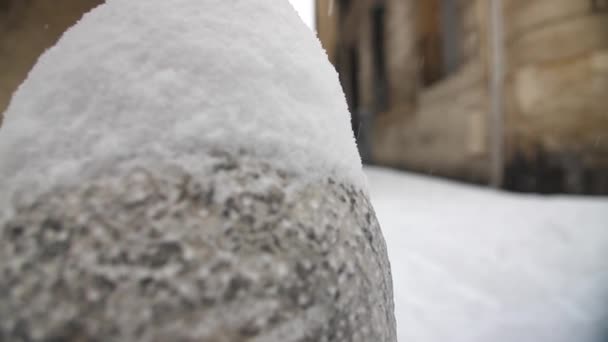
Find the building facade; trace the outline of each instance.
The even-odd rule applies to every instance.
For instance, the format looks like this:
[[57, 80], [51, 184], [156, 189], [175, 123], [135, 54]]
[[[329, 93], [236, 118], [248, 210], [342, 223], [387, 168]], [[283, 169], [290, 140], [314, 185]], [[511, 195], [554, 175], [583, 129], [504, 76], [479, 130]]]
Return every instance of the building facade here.
[[592, 193], [608, 193], [608, 27], [608, 0], [317, 0], [317, 21], [319, 37], [339, 73], [353, 117], [353, 125], [366, 159], [374, 163], [478, 182], [490, 183], [513, 190], [547, 192]]

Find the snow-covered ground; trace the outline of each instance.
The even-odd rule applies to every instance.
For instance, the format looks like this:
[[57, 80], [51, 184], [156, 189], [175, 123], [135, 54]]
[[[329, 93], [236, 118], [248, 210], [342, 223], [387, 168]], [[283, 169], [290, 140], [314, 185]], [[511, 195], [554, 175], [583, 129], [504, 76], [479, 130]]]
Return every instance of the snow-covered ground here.
[[399, 340], [420, 342], [461, 341], [528, 342], [564, 342], [605, 341], [608, 336], [608, 198], [552, 197], [510, 194], [378, 168], [367, 168], [373, 202], [387, 242], [393, 273]]

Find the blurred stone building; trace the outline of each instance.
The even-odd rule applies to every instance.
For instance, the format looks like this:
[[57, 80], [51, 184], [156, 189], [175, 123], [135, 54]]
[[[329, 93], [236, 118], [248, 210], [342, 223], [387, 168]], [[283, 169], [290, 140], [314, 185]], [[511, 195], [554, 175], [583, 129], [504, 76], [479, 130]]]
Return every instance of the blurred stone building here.
[[608, 193], [608, 0], [317, 0], [317, 23], [318, 35], [340, 75], [353, 117], [353, 125], [365, 158], [370, 162], [477, 182], [486, 182], [514, 190], [543, 192]]

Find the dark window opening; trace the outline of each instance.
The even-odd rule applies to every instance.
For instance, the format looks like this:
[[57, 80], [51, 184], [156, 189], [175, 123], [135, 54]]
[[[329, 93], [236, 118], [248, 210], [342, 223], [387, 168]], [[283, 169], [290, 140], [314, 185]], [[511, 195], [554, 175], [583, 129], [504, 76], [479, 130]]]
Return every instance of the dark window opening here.
[[439, 0], [426, 0], [420, 3], [419, 12], [417, 17], [418, 43], [418, 47], [420, 55], [420, 76], [423, 86], [430, 86], [442, 78], [443, 68], [441, 60], [442, 50], [440, 27], [440, 19]]
[[461, 49], [463, 44], [462, 38], [461, 17], [458, 4], [458, 0], [442, 0], [440, 8], [441, 14], [441, 23], [442, 45], [443, 61], [444, 75], [449, 75], [455, 72], [459, 67], [462, 62], [462, 53]]
[[11, 4], [12, 0], [0, 0], [0, 12], [8, 12], [10, 9], [11, 8]]
[[374, 76], [374, 78], [375, 112], [382, 112], [386, 110], [388, 102], [387, 94], [388, 90], [386, 64], [385, 37], [385, 7], [382, 5], [376, 5], [372, 10], [372, 33]]
[[592, 10], [594, 13], [607, 12], [608, 12], [608, 0], [591, 0], [592, 6]]
[[340, 8], [339, 9], [341, 17], [345, 17], [349, 10], [351, 6], [351, 0], [340, 0], [339, 5]]
[[420, 77], [422, 85], [426, 87], [430, 86], [444, 79], [448, 76], [457, 71], [462, 63], [462, 46], [460, 14], [457, 0], [426, 0], [420, 3], [419, 12], [417, 18], [418, 42], [418, 46], [421, 59], [420, 66]]

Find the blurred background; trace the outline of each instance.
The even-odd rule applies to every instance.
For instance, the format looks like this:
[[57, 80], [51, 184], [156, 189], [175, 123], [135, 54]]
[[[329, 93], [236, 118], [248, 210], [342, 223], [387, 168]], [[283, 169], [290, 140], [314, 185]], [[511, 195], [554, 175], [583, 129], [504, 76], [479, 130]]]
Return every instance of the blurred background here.
[[[352, 115], [352, 125], [365, 163], [397, 168], [524, 192], [587, 194], [608, 194], [608, 0], [290, 0], [303, 19], [318, 35], [340, 77]], [[5, 109], [12, 94], [42, 52], [54, 44], [60, 35], [86, 12], [104, 0], [0, 0], [0, 113]]]
[[319, 37], [338, 72], [347, 97], [360, 150], [366, 162], [486, 184], [525, 192], [608, 194], [608, 0], [316, 0], [316, 26]]

